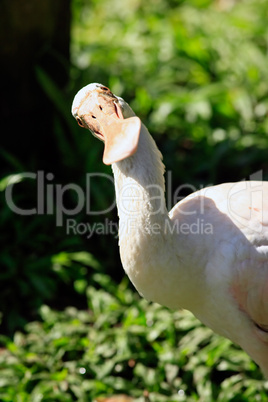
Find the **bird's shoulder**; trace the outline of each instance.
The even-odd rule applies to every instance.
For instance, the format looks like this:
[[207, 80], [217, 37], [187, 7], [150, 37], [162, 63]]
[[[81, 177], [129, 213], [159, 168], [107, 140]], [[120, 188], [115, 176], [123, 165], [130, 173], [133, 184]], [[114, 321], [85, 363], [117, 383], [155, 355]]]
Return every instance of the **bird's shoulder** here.
[[191, 222], [202, 217], [203, 221], [212, 223], [213, 236], [209, 238], [199, 234], [193, 244], [200, 245], [206, 255], [206, 277], [208, 282], [215, 286], [215, 283], [226, 284], [228, 290], [237, 304], [237, 308], [248, 316], [262, 340], [268, 343], [268, 182], [260, 181], [244, 181], [236, 183], [227, 183], [203, 189], [187, 197], [175, 206], [170, 212], [171, 221], [184, 221]]
[[204, 188], [188, 196], [173, 207], [169, 214], [171, 220], [174, 221], [178, 220], [182, 222], [193, 222], [198, 219], [211, 224], [216, 231], [222, 227], [221, 236], [224, 236], [224, 230], [234, 234], [234, 232], [238, 234], [237, 230], [247, 238], [249, 242], [257, 246], [261, 246], [268, 245], [268, 182], [262, 181], [243, 181], [235, 183], [226, 183], [210, 187]]

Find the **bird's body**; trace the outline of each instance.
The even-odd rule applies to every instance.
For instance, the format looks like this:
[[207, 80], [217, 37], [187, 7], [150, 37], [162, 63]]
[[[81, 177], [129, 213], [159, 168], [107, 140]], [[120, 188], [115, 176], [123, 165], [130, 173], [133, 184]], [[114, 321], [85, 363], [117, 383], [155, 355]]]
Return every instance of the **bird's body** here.
[[[154, 141], [143, 124], [139, 125], [131, 108], [121, 99], [107, 93], [107, 89], [99, 84], [92, 84], [80, 91], [73, 105], [73, 115], [80, 120], [79, 124], [92, 129], [88, 117], [92, 110], [85, 115], [85, 102], [94, 94], [98, 109], [93, 117], [99, 123], [97, 134], [105, 143], [106, 158], [112, 165], [115, 181], [116, 197], [119, 219], [119, 237], [120, 255], [124, 269], [139, 292], [149, 300], [157, 302], [173, 309], [184, 308], [189, 310], [198, 318], [216, 332], [232, 340], [246, 350], [261, 367], [266, 377], [268, 377], [268, 182], [254, 181], [234, 183], [228, 183], [206, 188], [192, 194], [180, 202], [168, 213], [165, 202], [164, 179], [164, 168], [161, 155]], [[132, 146], [123, 150], [128, 156], [121, 159], [113, 148], [116, 143], [116, 135], [111, 128], [116, 120], [116, 130], [121, 130], [117, 119], [122, 120], [124, 115], [122, 130], [126, 139], [130, 130]], [[109, 105], [114, 102], [115, 114], [105, 113], [105, 100]], [[107, 136], [112, 139], [115, 134], [115, 139], [107, 146]], [[112, 122], [106, 130], [105, 118]], [[133, 125], [126, 127], [128, 121]]]

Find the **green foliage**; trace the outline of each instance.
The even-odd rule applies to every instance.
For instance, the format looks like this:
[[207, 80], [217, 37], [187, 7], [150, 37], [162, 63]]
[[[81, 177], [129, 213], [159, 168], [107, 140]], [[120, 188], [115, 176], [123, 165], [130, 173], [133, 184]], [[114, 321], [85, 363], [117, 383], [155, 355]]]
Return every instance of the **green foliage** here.
[[[17, 332], [12, 340], [6, 337], [1, 336], [2, 349], [0, 355], [0, 401], [92, 401], [97, 397], [123, 393], [130, 395], [138, 401], [144, 401], [144, 391], [151, 402], [178, 401], [267, 401], [266, 386], [259, 381], [261, 376], [249, 357], [229, 342], [213, 334], [211, 330], [202, 326], [189, 312], [172, 312], [156, 304], [149, 303], [130, 290], [126, 278], [118, 285], [111, 281], [110, 277], [103, 274], [95, 273], [92, 279], [95, 285], [86, 288], [88, 310], [79, 310], [72, 306], [61, 312], [53, 310], [48, 305], [43, 305], [40, 310], [42, 322], [31, 322], [25, 326], [25, 333]], [[57, 256], [57, 263], [63, 263], [71, 260], [65, 255]], [[81, 261], [91, 261], [92, 257], [85, 254], [78, 256]]]
[[103, 81], [116, 93], [129, 100], [136, 113], [143, 119], [158, 142], [168, 169], [174, 171], [176, 183], [205, 184], [247, 178], [254, 170], [267, 169], [268, 125], [267, 112], [268, 108], [267, 31], [266, 16], [268, 12], [268, 3], [264, 0], [239, 1], [232, 9], [222, 10], [216, 1], [184, 1], [152, 0], [144, 2], [140, 0], [114, 1], [112, 8], [109, 0], [101, 0], [81, 9], [73, 25], [73, 62], [80, 69], [83, 82]]

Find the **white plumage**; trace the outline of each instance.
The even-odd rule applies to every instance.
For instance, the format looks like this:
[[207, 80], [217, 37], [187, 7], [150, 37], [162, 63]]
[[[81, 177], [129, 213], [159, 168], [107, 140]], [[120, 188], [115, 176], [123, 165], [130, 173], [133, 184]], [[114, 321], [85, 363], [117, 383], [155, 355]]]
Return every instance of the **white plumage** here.
[[224, 184], [206, 188], [187, 197], [179, 203], [168, 213], [165, 203], [164, 188], [164, 167], [161, 154], [145, 126], [140, 121], [126, 102], [112, 94], [109, 89], [99, 84], [91, 84], [79, 91], [74, 100], [72, 112], [80, 125], [89, 129], [105, 143], [104, 162], [112, 165], [115, 181], [116, 196], [119, 219], [119, 237], [120, 255], [124, 269], [139, 292], [146, 298], [172, 308], [184, 308], [189, 310], [198, 318], [216, 332], [230, 339], [241, 346], [260, 366], [264, 374], [268, 379], [268, 182], [254, 181]]

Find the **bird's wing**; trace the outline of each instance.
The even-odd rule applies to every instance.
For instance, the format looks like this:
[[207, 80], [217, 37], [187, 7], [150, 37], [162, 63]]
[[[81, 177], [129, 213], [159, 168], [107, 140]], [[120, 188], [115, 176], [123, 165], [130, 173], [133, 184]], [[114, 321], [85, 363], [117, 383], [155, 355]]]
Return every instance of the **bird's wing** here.
[[[203, 219], [204, 223], [211, 222], [215, 235], [209, 239], [204, 233], [196, 235], [196, 241], [193, 234], [189, 237], [195, 246], [194, 250], [201, 249], [200, 253], [195, 260], [202, 259], [202, 251], [209, 259], [213, 254], [214, 261], [222, 262], [221, 258], [215, 259], [215, 254], [222, 253], [225, 247], [226, 255], [222, 264], [225, 270], [230, 273], [230, 290], [240, 310], [244, 311], [256, 325], [265, 335], [268, 341], [268, 321], [268, 182], [246, 181], [235, 183], [228, 183], [203, 189], [187, 197], [173, 208], [169, 214], [172, 221], [188, 222], [190, 224], [198, 219]], [[220, 270], [219, 266], [214, 270]]]
[[235, 225], [237, 226], [246, 237], [252, 245], [259, 246], [264, 245], [268, 245], [268, 182], [254, 181], [247, 181], [229, 185], [226, 186], [226, 212]]
[[185, 220], [185, 216], [197, 217], [205, 219], [211, 218], [216, 221], [220, 219], [225, 220], [229, 218], [232, 223], [244, 234], [253, 245], [268, 245], [268, 182], [254, 181], [244, 181], [235, 183], [227, 183], [211, 187], [205, 188], [190, 195], [174, 206], [169, 215], [172, 220], [181, 219]]

